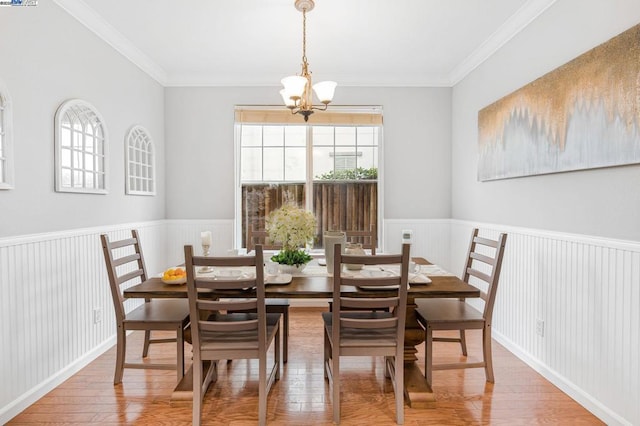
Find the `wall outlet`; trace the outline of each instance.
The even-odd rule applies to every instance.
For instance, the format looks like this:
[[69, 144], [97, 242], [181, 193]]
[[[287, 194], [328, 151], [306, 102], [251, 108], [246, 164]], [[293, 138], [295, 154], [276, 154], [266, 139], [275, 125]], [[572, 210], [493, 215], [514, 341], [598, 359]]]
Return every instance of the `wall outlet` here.
[[101, 308], [97, 307], [96, 306], [93, 310], [93, 323], [96, 324], [100, 323], [102, 320], [102, 313]]
[[544, 335], [544, 321], [540, 319], [537, 319], [536, 322], [536, 334], [541, 337], [545, 336]]

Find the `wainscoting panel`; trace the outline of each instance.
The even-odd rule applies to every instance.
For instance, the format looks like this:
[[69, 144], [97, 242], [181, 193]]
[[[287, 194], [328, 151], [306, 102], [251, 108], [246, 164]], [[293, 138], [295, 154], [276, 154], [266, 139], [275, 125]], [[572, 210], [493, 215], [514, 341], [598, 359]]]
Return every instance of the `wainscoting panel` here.
[[[499, 232], [509, 233], [494, 316], [494, 338], [608, 424], [640, 424], [640, 361], [640, 243], [454, 220], [394, 220], [383, 221], [384, 252], [399, 251], [402, 229], [413, 229], [412, 255], [424, 257], [459, 275], [463, 266], [472, 227], [479, 226], [482, 235], [496, 237]], [[194, 244], [198, 253], [201, 231], [210, 230], [213, 235], [213, 254], [224, 254], [233, 242], [233, 220], [165, 220], [0, 239], [0, 335], [2, 346], [0, 353], [0, 424], [4, 423], [114, 344], [115, 329], [112, 305], [99, 237], [105, 231], [114, 239], [127, 238], [131, 228], [139, 229], [149, 274], [158, 273], [168, 266], [183, 263], [183, 244]], [[537, 333], [537, 321], [543, 322], [542, 335]], [[94, 312], [100, 311], [100, 321], [94, 324]], [[131, 300], [128, 308], [140, 302]]]
[[[472, 227], [476, 226], [481, 229], [481, 235], [496, 237], [499, 232], [508, 232], [508, 237], [494, 315], [494, 337], [521, 358], [599, 417], [609, 424], [640, 424], [640, 368], [640, 243], [596, 238], [512, 227], [471, 223], [453, 220], [451, 224], [451, 257], [454, 263], [461, 263], [465, 258]], [[542, 322], [542, 329], [537, 327], [537, 322]]]
[[[128, 238], [132, 227], [140, 230], [147, 265], [161, 265], [164, 258], [164, 222], [150, 222], [68, 231], [0, 239], [0, 337], [2, 344], [0, 363], [0, 425], [4, 423], [92, 360], [115, 343], [115, 322], [113, 308], [99, 235], [106, 232], [114, 239]], [[97, 311], [98, 321], [94, 322], [94, 311]], [[135, 306], [136, 301], [131, 301], [130, 306]]]

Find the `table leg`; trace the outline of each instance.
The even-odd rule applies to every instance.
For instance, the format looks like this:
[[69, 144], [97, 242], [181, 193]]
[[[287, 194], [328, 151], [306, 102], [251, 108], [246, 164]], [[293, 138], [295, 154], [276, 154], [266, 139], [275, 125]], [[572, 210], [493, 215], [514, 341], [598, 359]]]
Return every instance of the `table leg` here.
[[417, 346], [424, 342], [424, 332], [421, 326], [417, 322], [415, 314], [415, 302], [413, 298], [410, 298], [407, 303], [407, 308], [405, 330], [404, 374], [405, 390], [405, 397], [409, 406], [413, 408], [428, 408], [432, 407], [435, 400], [432, 390], [425, 380], [423, 372], [420, 369], [417, 362]]
[[[191, 366], [173, 391], [170, 401], [171, 405], [184, 401], [192, 402], [193, 398], [193, 367]], [[217, 367], [215, 362], [207, 361], [203, 361], [203, 379], [204, 377], [203, 389], [207, 389], [210, 384], [215, 378]]]

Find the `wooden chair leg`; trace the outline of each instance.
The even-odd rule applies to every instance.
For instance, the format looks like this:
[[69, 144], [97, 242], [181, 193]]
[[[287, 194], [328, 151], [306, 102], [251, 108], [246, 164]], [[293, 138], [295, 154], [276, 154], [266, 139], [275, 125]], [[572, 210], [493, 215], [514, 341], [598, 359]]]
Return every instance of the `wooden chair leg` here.
[[339, 355], [336, 356], [336, 353], [340, 350], [332, 350], [332, 373], [333, 395], [333, 419], [334, 423], [339, 424], [340, 422], [340, 376]]
[[282, 338], [283, 346], [283, 352], [282, 356], [283, 360], [283, 363], [287, 363], [288, 357], [288, 350], [289, 328], [289, 311], [288, 306], [283, 312], [283, 340]]
[[460, 329], [462, 330], [459, 330], [460, 334], [460, 341], [462, 352], [462, 353], [466, 358], [467, 354], [466, 337], [465, 329]]
[[[280, 361], [281, 357], [280, 348], [280, 334], [282, 330], [278, 329], [274, 338], [274, 350], [275, 354], [274, 357], [276, 365], [276, 372], [275, 379], [278, 380], [280, 379]], [[286, 348], [286, 338], [283, 342], [283, 344]], [[286, 360], [286, 350], [284, 353], [284, 359]]]
[[145, 330], [145, 336], [144, 340], [142, 357], [144, 358], [147, 357], [150, 344], [151, 336], [151, 330]]
[[177, 330], [176, 338], [177, 342], [177, 366], [176, 364], [178, 383], [183, 378], [184, 374], [184, 330], [180, 324]]
[[404, 359], [397, 356], [393, 358], [393, 361], [395, 386], [396, 408], [396, 421], [398, 425], [402, 425], [404, 422]]
[[193, 426], [200, 426], [201, 422], [201, 415], [203, 395], [203, 369], [202, 362], [198, 355], [194, 360], [192, 368], [193, 382], [192, 422]]
[[494, 383], [494, 376], [492, 362], [491, 332], [491, 327], [486, 325], [483, 329], [483, 354], [485, 366], [486, 381]]
[[427, 383], [431, 388], [432, 378], [433, 354], [432, 346], [433, 348], [433, 331], [431, 327], [427, 324], [425, 331], [425, 378]]
[[330, 359], [330, 350], [331, 350], [328, 336], [326, 330], [325, 330], [323, 334], [324, 334], [324, 360], [323, 364], [324, 378], [327, 379], [329, 378], [328, 369], [328, 363]]
[[119, 326], [117, 329], [116, 359], [116, 364], [114, 378], [114, 386], [122, 382], [124, 367], [126, 352], [126, 333], [123, 327]]
[[266, 387], [267, 377], [267, 365], [266, 354], [262, 353], [259, 358], [259, 407], [258, 424], [262, 426], [267, 424], [266, 423], [267, 397]]

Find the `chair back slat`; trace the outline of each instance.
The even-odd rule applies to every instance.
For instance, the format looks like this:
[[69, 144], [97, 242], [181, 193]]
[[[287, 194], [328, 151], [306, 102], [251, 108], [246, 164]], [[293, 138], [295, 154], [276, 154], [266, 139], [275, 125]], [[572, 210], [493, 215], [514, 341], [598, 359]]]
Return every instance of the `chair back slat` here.
[[472, 268], [467, 268], [466, 274], [472, 276], [473, 276], [486, 282], [487, 283], [491, 283], [492, 277], [484, 273]]
[[[366, 283], [367, 286], [372, 287], [378, 286], [379, 287], [387, 287], [389, 286], [400, 285], [401, 277], [381, 277], [367, 278]], [[358, 286], [364, 284], [363, 279], [355, 277], [341, 277], [342, 285]]]
[[394, 307], [398, 306], [399, 302], [399, 298], [385, 298], [381, 300], [380, 298], [359, 298], [341, 297], [341, 307], [346, 308], [365, 309], [378, 310], [384, 308]]
[[494, 248], [497, 248], [499, 244], [499, 241], [493, 240], [487, 238], [479, 237], [475, 236], [477, 237], [474, 237], [473, 242], [479, 244], [487, 246]]
[[135, 238], [131, 238], [115, 241], [110, 241], [109, 243], [109, 247], [112, 251], [113, 250], [124, 247], [137, 245], [138, 241], [137, 237], [133, 237]]
[[488, 265], [493, 265], [493, 264], [495, 260], [493, 257], [473, 252], [475, 253], [470, 253], [470, 256], [472, 259], [480, 261]]
[[138, 277], [145, 275], [145, 271], [141, 269], [137, 269], [139, 270], [132, 271], [123, 275], [122, 275], [117, 278], [117, 282], [119, 285], [127, 282]]
[[203, 320], [198, 322], [199, 328], [201, 332], [224, 332], [247, 331], [253, 331], [257, 330], [259, 326], [259, 322], [256, 315], [256, 319], [246, 320], [222, 321], [213, 321], [209, 320], [207, 321]]
[[114, 259], [113, 265], [117, 267], [130, 262], [137, 261], [140, 257], [141, 256], [137, 253], [134, 254], [126, 256], [116, 259]]
[[221, 279], [201, 278], [196, 279], [196, 283], [198, 288], [202, 289], [215, 290], [240, 290], [251, 289], [255, 287], [255, 276], [250, 278], [235, 279], [225, 280]]
[[398, 323], [398, 317], [393, 317], [389, 318], [369, 319], [348, 318], [344, 318], [340, 321], [343, 328], [361, 329], [378, 329], [382, 330], [396, 327]]
[[124, 306], [124, 299], [122, 293], [121, 285], [132, 280], [137, 279], [141, 282], [147, 279], [146, 268], [141, 248], [139, 235], [137, 230], [131, 230], [131, 238], [115, 241], [111, 241], [107, 233], [100, 236], [114, 307], [117, 322], [119, 323], [124, 320], [126, 313]]
[[199, 309], [205, 311], [219, 311], [236, 310], [240, 311], [253, 310], [257, 309], [257, 299], [234, 299], [212, 300], [199, 299], [197, 303]]

